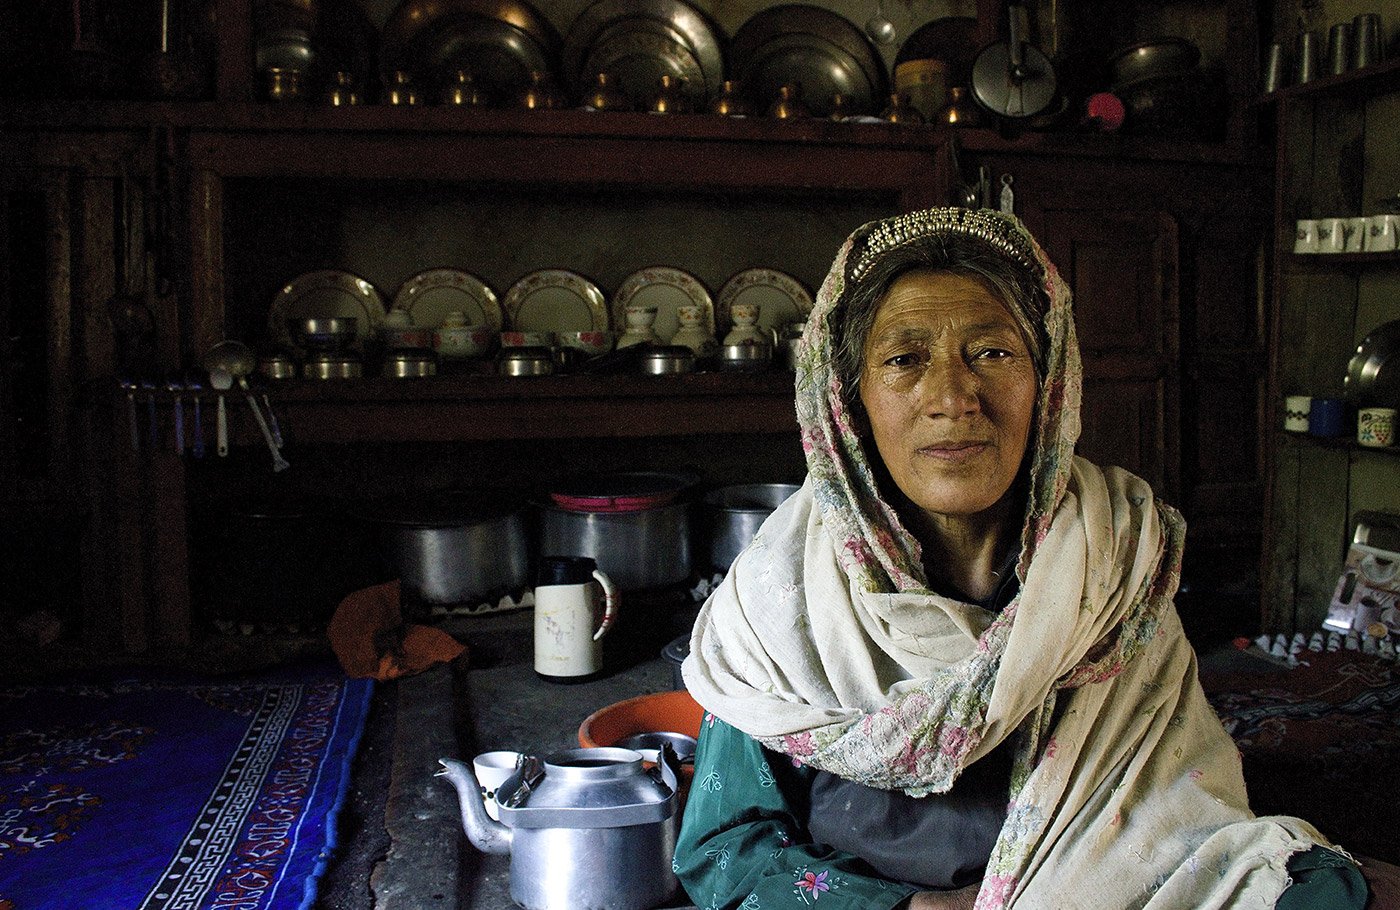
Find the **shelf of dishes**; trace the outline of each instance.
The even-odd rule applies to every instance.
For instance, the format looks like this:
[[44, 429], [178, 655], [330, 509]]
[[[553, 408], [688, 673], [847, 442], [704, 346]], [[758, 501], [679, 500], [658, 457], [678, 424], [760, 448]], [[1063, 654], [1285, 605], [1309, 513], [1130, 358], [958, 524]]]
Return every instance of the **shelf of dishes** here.
[[369, 281], [343, 270], [317, 270], [296, 276], [273, 295], [257, 370], [268, 378], [357, 378], [370, 373], [365, 361], [373, 360], [379, 374], [396, 378], [436, 374], [439, 366], [480, 373], [484, 360], [494, 365], [485, 371], [514, 376], [562, 371], [674, 373], [709, 364], [722, 371], [765, 368], [776, 361], [789, 367], [796, 338], [814, 302], [808, 289], [794, 277], [772, 268], [747, 268], [732, 275], [714, 297], [699, 279], [678, 267], [652, 266], [627, 275], [609, 299], [593, 281], [569, 269], [539, 269], [518, 278], [501, 297], [484, 280], [464, 270], [440, 267], [421, 271], [401, 283], [386, 309], [384, 295]]

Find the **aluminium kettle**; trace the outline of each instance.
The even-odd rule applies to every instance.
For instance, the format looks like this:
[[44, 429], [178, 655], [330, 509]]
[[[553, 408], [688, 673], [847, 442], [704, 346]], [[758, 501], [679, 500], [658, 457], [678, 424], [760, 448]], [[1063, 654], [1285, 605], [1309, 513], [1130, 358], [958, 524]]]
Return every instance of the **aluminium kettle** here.
[[510, 896], [525, 910], [649, 910], [668, 902], [679, 886], [671, 865], [679, 826], [677, 787], [679, 760], [668, 744], [654, 769], [645, 769], [640, 752], [614, 747], [577, 748], [554, 753], [543, 759], [526, 756], [516, 773], [498, 788], [499, 823], [487, 816], [480, 787], [469, 763], [443, 757], [437, 776], [445, 777], [458, 793], [464, 830], [471, 843], [484, 853], [510, 854]]

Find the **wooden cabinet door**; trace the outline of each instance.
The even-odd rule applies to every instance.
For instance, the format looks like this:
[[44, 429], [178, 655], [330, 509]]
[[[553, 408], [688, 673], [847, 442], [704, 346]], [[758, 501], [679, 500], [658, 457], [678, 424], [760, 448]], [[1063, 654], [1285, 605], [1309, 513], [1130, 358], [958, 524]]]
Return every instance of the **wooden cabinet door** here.
[[1174, 500], [1179, 492], [1178, 240], [1175, 220], [1164, 212], [1044, 207], [1034, 214], [1034, 230], [1074, 294], [1076, 325], [1085, 374], [1079, 453], [1099, 464], [1117, 464], [1148, 480], [1158, 492]]

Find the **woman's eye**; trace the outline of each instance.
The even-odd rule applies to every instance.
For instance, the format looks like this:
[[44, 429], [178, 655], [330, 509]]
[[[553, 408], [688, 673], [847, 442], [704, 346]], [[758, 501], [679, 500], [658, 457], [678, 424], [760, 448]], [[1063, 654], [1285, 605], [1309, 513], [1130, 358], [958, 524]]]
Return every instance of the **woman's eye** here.
[[918, 355], [911, 352], [907, 352], [894, 355], [886, 358], [884, 362], [886, 366], [901, 367], [915, 366], [918, 362]]
[[974, 356], [978, 359], [991, 360], [1008, 358], [1014, 356], [1012, 352], [1008, 350], [999, 348], [986, 348], [975, 352]]

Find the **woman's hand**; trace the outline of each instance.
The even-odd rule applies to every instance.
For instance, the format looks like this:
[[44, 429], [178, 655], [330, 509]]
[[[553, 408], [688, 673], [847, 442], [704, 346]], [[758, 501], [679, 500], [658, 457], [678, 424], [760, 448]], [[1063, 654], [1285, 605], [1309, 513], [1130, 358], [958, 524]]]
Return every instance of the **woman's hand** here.
[[972, 910], [980, 886], [975, 884], [953, 891], [920, 892], [913, 894], [906, 905], [909, 910]]

